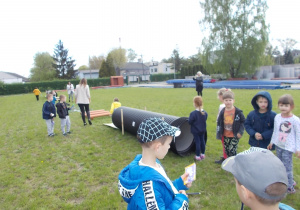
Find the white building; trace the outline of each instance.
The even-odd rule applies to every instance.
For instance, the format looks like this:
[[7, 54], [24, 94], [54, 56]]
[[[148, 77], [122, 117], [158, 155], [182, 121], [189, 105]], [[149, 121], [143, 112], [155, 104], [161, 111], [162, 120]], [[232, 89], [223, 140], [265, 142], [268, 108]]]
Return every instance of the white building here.
[[98, 79], [99, 77], [99, 70], [97, 69], [93, 70], [78, 70], [77, 74], [76, 72], [76, 77], [77, 75], [80, 79], [84, 78], [89, 79]]
[[28, 82], [28, 78], [26, 78], [22, 76], [15, 73], [7, 72], [0, 71], [0, 81], [1, 81], [7, 84], [15, 83], [19, 83]]
[[174, 70], [173, 65], [175, 64], [169, 63], [159, 63], [155, 61], [153, 62], [146, 63], [147, 66], [149, 66], [150, 74], [173, 74], [174, 72]]

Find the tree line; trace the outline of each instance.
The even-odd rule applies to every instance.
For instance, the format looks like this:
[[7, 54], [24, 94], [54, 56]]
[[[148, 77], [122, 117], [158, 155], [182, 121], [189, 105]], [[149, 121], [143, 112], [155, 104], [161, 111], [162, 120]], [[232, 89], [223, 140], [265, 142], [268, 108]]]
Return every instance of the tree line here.
[[[272, 46], [269, 40], [269, 31], [266, 22], [267, 0], [253, 1], [238, 0], [234, 1], [230, 0], [201, 0], [200, 5], [204, 16], [199, 22], [201, 29], [206, 36], [202, 39], [202, 43], [198, 49], [198, 53], [187, 58], [182, 57], [178, 48], [174, 49], [169, 58], [165, 58], [160, 62], [173, 63], [172, 68], [182, 76], [194, 73], [199, 70], [206, 74], [220, 73], [228, 75], [233, 78], [242, 76], [244, 73], [253, 74], [259, 66], [270, 65], [282, 65], [287, 64], [300, 63], [300, 55], [296, 57], [292, 55], [294, 47], [298, 42], [292, 38], [278, 39], [279, 46]], [[60, 39], [54, 50], [53, 56], [46, 52], [38, 53], [34, 56], [34, 66], [31, 70], [31, 81], [74, 78], [74, 74], [75, 60], [68, 56], [68, 50], [64, 48], [63, 44]], [[89, 66], [80, 66], [78, 70], [91, 69], [95, 69], [99, 70], [99, 77], [107, 77], [119, 74], [118, 69], [124, 66], [127, 61], [132, 62], [137, 58], [137, 53], [132, 49], [127, 50], [120, 47], [111, 50], [106, 57], [102, 56], [93, 56], [89, 57]]]

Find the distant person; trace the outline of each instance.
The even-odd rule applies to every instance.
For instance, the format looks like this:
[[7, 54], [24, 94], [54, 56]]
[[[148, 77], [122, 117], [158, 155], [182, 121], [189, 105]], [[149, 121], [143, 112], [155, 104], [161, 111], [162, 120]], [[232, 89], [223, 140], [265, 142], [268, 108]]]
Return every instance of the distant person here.
[[43, 119], [45, 120], [47, 127], [48, 136], [51, 137], [53, 137], [55, 135], [54, 132], [54, 119], [56, 116], [56, 110], [54, 104], [52, 103], [53, 97], [53, 95], [52, 94], [48, 94], [47, 97], [47, 101], [43, 104], [42, 113]]
[[199, 70], [193, 79], [194, 80], [196, 81], [196, 90], [199, 97], [199, 95], [202, 96], [203, 86], [203, 77], [201, 72]]
[[72, 102], [73, 102], [74, 88], [73, 84], [70, 83], [72, 82], [68, 82], [67, 86], [67, 90], [69, 98], [69, 102], [70, 102], [70, 98], [72, 98]]
[[56, 100], [57, 94], [54, 89], [51, 93], [52, 93], [53, 97], [52, 103], [55, 105], [57, 98]]
[[188, 182], [185, 186], [183, 180], [189, 176], [187, 172], [173, 182], [170, 180], [159, 160], [164, 158], [167, 154], [174, 137], [180, 135], [180, 130], [176, 127], [170, 125], [164, 121], [158, 118], [149, 118], [144, 120], [143, 120], [138, 129], [137, 134], [137, 138], [141, 145], [142, 149], [142, 154], [136, 156], [134, 160], [121, 171], [119, 175], [119, 181], [118, 185], [119, 191], [124, 200], [128, 203], [127, 209], [137, 210], [138, 209], [183, 209], [188, 209], [188, 197], [185, 191], [193, 184]]
[[251, 147], [250, 149], [226, 159], [222, 164], [223, 169], [233, 174], [236, 186], [236, 190], [242, 203], [242, 210], [244, 204], [254, 210], [296, 210], [286, 204], [278, 203], [286, 196], [288, 181], [284, 165], [271, 151], [261, 148]]
[[34, 95], [36, 96], [36, 100], [39, 101], [39, 95], [41, 94], [40, 90], [36, 87], [35, 88], [33, 91]]
[[237, 145], [238, 147], [239, 140], [242, 136], [244, 132], [244, 124], [245, 118], [242, 111], [238, 108], [234, 106], [234, 94], [233, 92], [228, 90], [223, 93], [223, 99], [225, 106], [221, 111], [218, 118], [217, 123], [217, 139], [224, 140], [225, 154], [226, 152], [227, 157], [235, 156], [237, 153]]
[[92, 125], [90, 114], [89, 105], [91, 101], [91, 99], [89, 87], [85, 78], [81, 79], [79, 84], [77, 86], [76, 84], [75, 95], [75, 103], [77, 103], [80, 108], [81, 112], [81, 114], [84, 125], [85, 127], [87, 124], [85, 118], [85, 112], [86, 112], [88, 119], [89, 124]]
[[249, 142], [250, 146], [265, 148], [266, 149], [270, 142], [273, 132], [274, 124], [274, 120], [276, 113], [272, 111], [272, 99], [270, 94], [266, 91], [260, 91], [252, 98], [251, 103], [254, 109], [254, 110], [249, 113], [244, 124], [245, 125], [245, 129], [249, 135]]
[[196, 161], [200, 161], [205, 159], [205, 150], [206, 146], [205, 141], [206, 123], [208, 115], [203, 109], [203, 101], [200, 95], [193, 98], [193, 103], [195, 110], [191, 112], [188, 121], [191, 126], [191, 132], [193, 135], [196, 147], [196, 154], [194, 158]]
[[287, 94], [280, 97], [278, 101], [278, 106], [281, 113], [276, 115], [274, 121], [274, 129], [270, 144], [268, 145], [268, 149], [272, 149], [273, 144], [275, 144], [276, 153], [278, 158], [282, 161], [285, 167], [287, 173], [288, 181], [288, 188], [287, 193], [292, 194], [296, 192], [295, 187], [296, 183], [293, 178], [293, 154], [294, 152], [299, 159], [300, 157], [300, 119], [291, 112], [294, 108], [294, 101], [291, 95]]
[[114, 98], [113, 103], [112, 102], [110, 112], [112, 115], [115, 109], [121, 107], [121, 103], [120, 103], [118, 98]]
[[[71, 133], [70, 131], [71, 123], [68, 111], [69, 110], [71, 109], [67, 107], [66, 100], [66, 96], [64, 95], [60, 95], [60, 102], [56, 104], [57, 109], [57, 113], [60, 119], [61, 123], [61, 129], [64, 136]], [[65, 132], [65, 127], [67, 127], [67, 132]]]
[[[221, 103], [219, 106], [218, 110], [217, 119], [218, 120], [219, 115], [222, 109], [226, 107], [225, 106], [223, 99], [223, 93], [226, 91], [231, 91], [231, 89], [223, 88], [222, 88], [217, 91], [217, 97]], [[224, 138], [222, 138], [221, 141], [222, 142], [223, 154], [220, 158], [220, 160], [216, 160], [215, 163], [220, 164], [224, 161], [227, 157], [225, 150], [224, 143]]]

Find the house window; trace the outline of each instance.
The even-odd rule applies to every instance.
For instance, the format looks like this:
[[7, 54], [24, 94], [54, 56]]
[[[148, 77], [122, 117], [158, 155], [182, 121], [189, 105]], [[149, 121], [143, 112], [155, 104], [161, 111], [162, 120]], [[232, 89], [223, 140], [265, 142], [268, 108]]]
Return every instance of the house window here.
[[155, 68], [154, 71], [157, 72], [157, 68]]
[[168, 70], [168, 68], [166, 68], [166, 73]]

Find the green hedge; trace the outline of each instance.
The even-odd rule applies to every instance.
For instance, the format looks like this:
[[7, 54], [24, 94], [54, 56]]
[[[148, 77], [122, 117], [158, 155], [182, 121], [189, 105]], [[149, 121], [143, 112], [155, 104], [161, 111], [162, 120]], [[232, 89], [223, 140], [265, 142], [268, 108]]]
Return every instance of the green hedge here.
[[[16, 94], [31, 93], [36, 88], [34, 87], [38, 87], [41, 92], [48, 90], [57, 90], [66, 89], [66, 86], [69, 81], [75, 86], [79, 83], [79, 79], [75, 79], [71, 80], [63, 80], [49, 81], [30, 83], [23, 83], [5, 84], [1, 84], [0, 87], [0, 95], [7, 95]], [[89, 87], [102, 86], [109, 86], [110, 84], [110, 78], [101, 78], [97, 79], [87, 79]]]
[[[174, 74], [151, 74], [150, 77], [150, 81], [153, 82], [167, 81], [168, 80], [174, 79]], [[175, 77], [177, 78], [175, 79], [181, 79], [181, 77], [180, 73], [176, 73]]]

